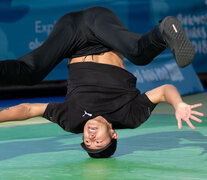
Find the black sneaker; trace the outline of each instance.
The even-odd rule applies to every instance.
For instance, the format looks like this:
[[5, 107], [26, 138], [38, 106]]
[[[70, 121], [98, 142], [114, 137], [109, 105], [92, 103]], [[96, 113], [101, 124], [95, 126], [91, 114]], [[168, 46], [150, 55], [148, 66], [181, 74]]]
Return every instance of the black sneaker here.
[[190, 64], [193, 60], [195, 55], [195, 51], [193, 46], [190, 41], [186, 36], [180, 22], [177, 18], [171, 16], [167, 16], [160, 24], [160, 30], [162, 34], [163, 38], [166, 43], [168, 47], [171, 51], [179, 67], [183, 67], [182, 68]]

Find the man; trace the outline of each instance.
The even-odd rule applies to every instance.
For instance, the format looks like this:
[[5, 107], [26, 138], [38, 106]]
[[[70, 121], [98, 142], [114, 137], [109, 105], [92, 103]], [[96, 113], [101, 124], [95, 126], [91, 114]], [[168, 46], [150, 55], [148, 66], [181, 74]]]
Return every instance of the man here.
[[103, 7], [93, 7], [82, 11], [70, 13], [64, 16], [57, 22], [47, 40], [40, 47], [28, 54], [16, 60], [10, 60], [0, 61], [0, 84], [18, 84], [31, 85], [40, 82], [63, 58], [69, 58], [69, 71], [68, 90], [65, 101], [61, 103], [37, 104], [21, 104], [17, 106], [9, 108], [0, 112], [0, 121], [21, 120], [36, 116], [42, 116], [59, 125], [66, 131], [74, 133], [84, 133], [82, 146], [92, 158], [105, 158], [110, 156], [115, 152], [118, 136], [114, 129], [131, 128], [136, 128], [147, 120], [157, 103], [164, 101], [172, 105], [175, 109], [175, 113], [178, 123], [178, 129], [182, 128], [181, 120], [185, 120], [191, 128], [195, 129], [189, 119], [201, 122], [201, 120], [193, 115], [203, 116], [203, 114], [191, 109], [201, 106], [201, 104], [191, 105], [184, 103], [175, 87], [171, 85], [164, 85], [142, 94], [139, 91], [136, 87], [136, 78], [126, 70], [122, 56], [124, 56], [129, 60], [136, 65], [145, 65], [149, 63], [168, 46], [172, 52], [179, 66], [184, 67], [191, 63], [194, 57], [194, 50], [192, 45], [185, 35], [179, 21], [173, 17], [167, 17], [157, 26], [152, 30], [146, 34], [142, 35], [131, 32], [124, 26], [113, 12]]

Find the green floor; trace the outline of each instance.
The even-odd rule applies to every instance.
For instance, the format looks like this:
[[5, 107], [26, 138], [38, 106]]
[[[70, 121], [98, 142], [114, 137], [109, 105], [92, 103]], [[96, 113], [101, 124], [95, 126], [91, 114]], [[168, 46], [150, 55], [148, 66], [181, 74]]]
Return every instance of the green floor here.
[[[207, 180], [207, 117], [201, 118], [204, 120], [202, 124], [194, 123], [196, 130], [192, 130], [188, 127], [184, 126], [183, 130], [178, 130], [176, 121], [169, 106], [165, 104], [161, 104], [155, 109], [154, 113], [147, 122], [137, 129], [131, 130], [118, 130], [119, 138], [117, 152], [112, 158], [106, 159], [91, 159], [81, 148], [79, 144], [83, 135], [69, 134], [61, 130], [57, 125], [50, 123], [41, 118], [35, 118], [26, 122], [39, 124], [16, 126], [17, 122], [11, 123], [2, 123], [0, 130], [0, 180], [39, 180], [52, 179], [56, 180], [69, 179], [96, 179], [100, 180], [113, 179], [135, 179], [146, 180], [150, 179], [155, 180], [196, 180], [198, 179]], [[203, 102], [205, 106], [199, 109], [205, 113], [207, 108], [207, 94], [201, 94], [185, 97], [184, 99], [189, 102]]]

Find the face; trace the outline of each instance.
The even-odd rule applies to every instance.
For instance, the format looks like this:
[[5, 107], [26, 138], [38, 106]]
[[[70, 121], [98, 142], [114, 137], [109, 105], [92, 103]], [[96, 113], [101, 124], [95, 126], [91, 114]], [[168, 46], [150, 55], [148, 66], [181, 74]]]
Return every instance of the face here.
[[118, 137], [117, 133], [113, 130], [111, 126], [102, 116], [98, 116], [98, 117], [88, 120], [84, 127], [84, 142], [87, 147], [91, 149], [101, 149], [103, 148], [111, 142], [112, 138], [117, 139]]

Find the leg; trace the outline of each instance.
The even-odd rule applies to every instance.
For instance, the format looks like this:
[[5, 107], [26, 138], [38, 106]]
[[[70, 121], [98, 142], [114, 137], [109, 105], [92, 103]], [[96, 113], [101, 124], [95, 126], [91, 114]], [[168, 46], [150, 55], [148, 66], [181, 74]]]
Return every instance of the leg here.
[[69, 57], [71, 52], [75, 46], [75, 29], [70, 25], [74, 23], [73, 19], [73, 15], [68, 14], [64, 16], [57, 22], [48, 38], [40, 47], [26, 55], [21, 57], [17, 60], [10, 60], [0, 61], [0, 84], [13, 84], [32, 85], [38, 83], [62, 60], [67, 57]]
[[88, 28], [92, 31], [94, 36], [99, 40], [99, 42], [112, 49], [120, 53], [133, 63], [137, 65], [145, 65], [149, 63], [166, 48], [166, 45], [162, 38], [162, 36], [158, 26], [148, 33], [143, 35], [134, 33], [130, 31], [126, 28], [115, 14], [111, 11], [105, 8], [101, 7], [93, 7], [85, 11], [85, 18], [88, 23]]
[[[191, 43], [184, 33], [181, 23], [177, 19], [173, 17], [167, 17], [157, 26], [149, 32], [143, 35], [133, 33], [127, 29], [113, 12], [105, 8], [101, 7], [95, 7], [87, 10], [89, 14], [87, 20], [89, 25], [88, 29], [89, 28], [98, 39], [101, 43], [115, 50], [125, 56], [129, 60], [133, 63], [137, 65], [144, 65], [149, 63], [167, 47], [170, 49], [179, 67], [184, 67], [190, 64], [194, 57], [195, 51]], [[87, 18], [87, 12], [86, 15]]]

